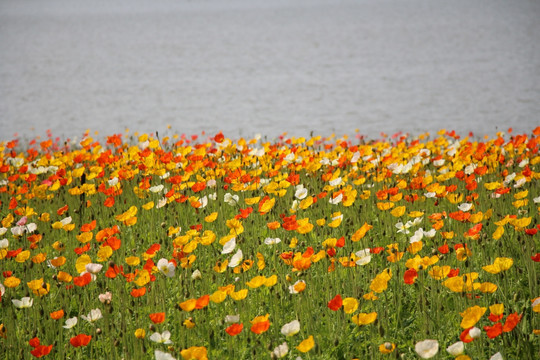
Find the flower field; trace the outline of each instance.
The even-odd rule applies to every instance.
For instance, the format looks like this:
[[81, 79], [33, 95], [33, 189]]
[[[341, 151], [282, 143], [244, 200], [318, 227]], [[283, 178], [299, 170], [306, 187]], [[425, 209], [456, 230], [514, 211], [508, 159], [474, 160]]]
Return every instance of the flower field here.
[[538, 276], [540, 257], [540, 126], [527, 134], [513, 134], [511, 129], [492, 138], [463, 137], [443, 129], [437, 134], [383, 136], [381, 140], [368, 140], [358, 136], [298, 138], [283, 135], [276, 139], [227, 139], [223, 134], [194, 136], [124, 133], [93, 140], [88, 131], [80, 141], [54, 138], [50, 133], [44, 139], [0, 141], [0, 359], [44, 357], [54, 359], [176, 359], [536, 359], [540, 353], [540, 293]]

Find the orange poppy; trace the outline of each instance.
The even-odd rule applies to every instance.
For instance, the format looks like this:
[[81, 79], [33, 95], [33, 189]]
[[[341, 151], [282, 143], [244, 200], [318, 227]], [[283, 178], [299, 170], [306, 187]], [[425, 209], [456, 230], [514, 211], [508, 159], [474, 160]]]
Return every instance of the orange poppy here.
[[243, 329], [243, 324], [241, 323], [234, 323], [225, 329], [226, 332], [231, 336], [235, 336], [239, 334]]
[[89, 273], [85, 273], [84, 275], [76, 277], [73, 278], [73, 281], [76, 286], [83, 287], [87, 285], [91, 282], [92, 278], [91, 274]]
[[93, 336], [84, 334], [80, 334], [76, 336], [71, 338], [70, 340], [70, 344], [75, 347], [87, 346], [91, 340]]
[[132, 289], [130, 293], [132, 297], [136, 297], [135, 298], [143, 296], [146, 292], [146, 287], [141, 287], [143, 288], [136, 289]]
[[52, 312], [50, 313], [50, 317], [55, 320], [57, 320], [63, 317], [64, 315], [64, 310], [62, 309], [54, 312]]
[[252, 332], [256, 334], [260, 334], [267, 331], [268, 330], [270, 326], [270, 322], [267, 320], [265, 321], [258, 322], [252, 325], [251, 330]]
[[159, 313], [155, 313], [149, 314], [149, 317], [151, 321], [155, 324], [159, 324], [165, 321], [165, 312], [161, 312]]

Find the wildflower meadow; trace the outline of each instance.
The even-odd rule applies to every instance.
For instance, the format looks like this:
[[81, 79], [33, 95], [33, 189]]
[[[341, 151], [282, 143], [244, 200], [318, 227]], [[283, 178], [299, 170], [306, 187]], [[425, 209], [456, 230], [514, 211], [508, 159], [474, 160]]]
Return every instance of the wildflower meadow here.
[[358, 136], [296, 137], [229, 139], [221, 133], [192, 135], [124, 133], [101, 137], [88, 131], [78, 140], [55, 138], [50, 132], [41, 138], [0, 141], [0, 359], [326, 359], [537, 359], [540, 355], [540, 293], [538, 276], [540, 257], [540, 126], [522, 135], [508, 130], [490, 138], [445, 131], [415, 136], [400, 133], [371, 140]]

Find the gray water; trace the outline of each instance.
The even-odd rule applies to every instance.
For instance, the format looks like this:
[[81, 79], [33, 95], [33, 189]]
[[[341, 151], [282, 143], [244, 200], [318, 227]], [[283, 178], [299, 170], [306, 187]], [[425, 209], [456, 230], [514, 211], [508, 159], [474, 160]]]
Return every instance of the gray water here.
[[258, 133], [274, 137], [287, 130], [290, 135], [305, 136], [312, 131], [316, 134], [354, 134], [355, 129], [373, 138], [380, 133], [436, 131], [442, 128], [454, 129], [461, 133], [490, 134], [513, 127], [515, 132], [527, 132], [540, 124], [540, 0], [363, 0], [353, 1], [235, 0], [168, 0], [90, 1], [60, 0], [0, 0], [0, 140], [11, 139], [16, 132], [21, 136], [44, 135], [47, 128], [56, 136], [80, 136], [87, 128], [105, 135], [131, 130], [164, 132], [170, 124], [174, 133], [214, 133], [221, 130], [229, 137], [248, 136]]

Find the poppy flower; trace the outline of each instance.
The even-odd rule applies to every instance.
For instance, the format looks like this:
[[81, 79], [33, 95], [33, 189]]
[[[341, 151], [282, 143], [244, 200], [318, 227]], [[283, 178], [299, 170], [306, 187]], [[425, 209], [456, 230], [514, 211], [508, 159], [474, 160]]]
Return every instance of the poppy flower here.
[[505, 332], [509, 332], [513, 330], [521, 320], [522, 316], [523, 315], [518, 315], [517, 313], [513, 313], [509, 315], [508, 316], [504, 325], [502, 329]]
[[171, 344], [172, 342], [170, 339], [171, 333], [168, 331], [163, 331], [165, 332], [161, 333], [156, 332], [151, 335], [149, 339], [154, 342], [158, 343], [167, 344]]
[[503, 327], [501, 323], [499, 321], [492, 326], [484, 326], [484, 330], [486, 331], [486, 335], [491, 339], [492, 339], [500, 335], [503, 331]]
[[340, 309], [343, 303], [342, 298], [340, 294], [337, 294], [334, 298], [329, 301], [327, 305], [329, 309], [333, 310], [331, 311], [336, 311]]
[[453, 356], [458, 356], [464, 352], [464, 343], [463, 341], [459, 341], [447, 347], [447, 349], [446, 349], [449, 354]]
[[296, 334], [300, 331], [300, 322], [297, 320], [293, 320], [293, 321], [284, 325], [281, 329], [281, 333], [286, 336], [292, 336]]
[[88, 272], [78, 277], [74, 277], [73, 280], [74, 284], [79, 287], [83, 287], [87, 285], [91, 282], [92, 278], [92, 275]]
[[413, 268], [406, 270], [404, 274], [404, 280], [406, 284], [410, 284], [408, 285], [414, 284], [415, 280], [418, 276], [418, 275], [417, 271]]
[[310, 335], [307, 339], [303, 340], [296, 348], [301, 352], [305, 353], [309, 351], [313, 348], [315, 344], [314, 339], [312, 335]]
[[415, 349], [416, 353], [422, 358], [426, 359], [431, 358], [437, 354], [439, 349], [439, 344], [437, 340], [431, 340], [427, 339], [429, 340], [424, 340], [417, 343], [416, 342]]
[[283, 343], [275, 348], [272, 353], [272, 358], [282, 358], [287, 355], [289, 350], [288, 345], [285, 341], [284, 343]]
[[47, 345], [49, 346], [41, 345], [37, 345], [31, 352], [31, 353], [33, 356], [39, 358], [48, 355], [51, 351], [53, 347], [53, 345]]
[[225, 329], [226, 332], [231, 336], [235, 336], [239, 334], [243, 329], [243, 324], [241, 323], [234, 323]]
[[159, 313], [155, 313], [149, 314], [149, 317], [151, 321], [155, 324], [158, 324], [164, 322], [165, 318], [165, 312], [161, 312]]
[[78, 336], [73, 337], [70, 339], [70, 343], [73, 347], [77, 347], [86, 346], [88, 345], [92, 338], [92, 336], [91, 335], [81, 334], [76, 335]]
[[379, 346], [379, 351], [383, 354], [388, 354], [394, 351], [396, 347], [394, 343], [386, 342]]
[[56, 320], [57, 320], [63, 317], [64, 315], [64, 311], [65, 310], [61, 309], [57, 311], [55, 311], [50, 313], [50, 318]]

